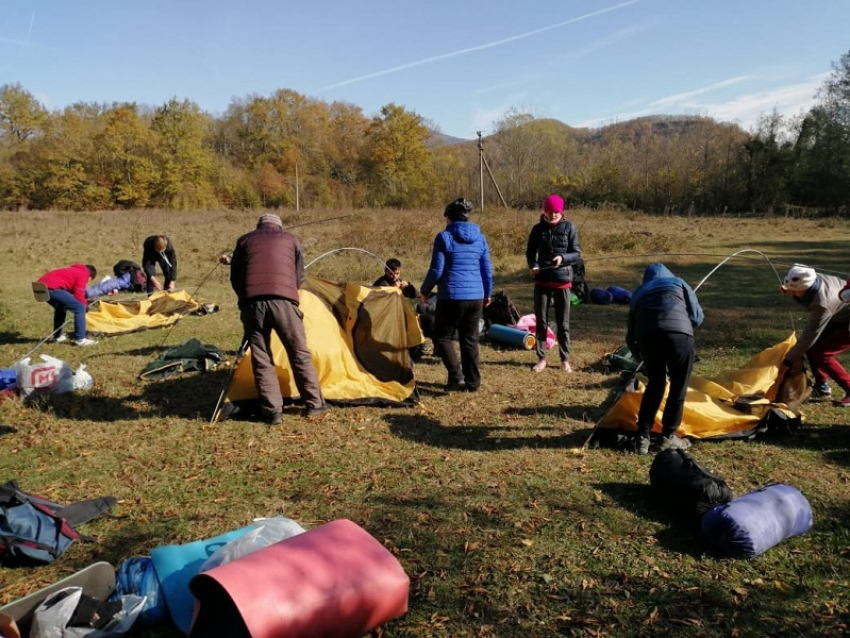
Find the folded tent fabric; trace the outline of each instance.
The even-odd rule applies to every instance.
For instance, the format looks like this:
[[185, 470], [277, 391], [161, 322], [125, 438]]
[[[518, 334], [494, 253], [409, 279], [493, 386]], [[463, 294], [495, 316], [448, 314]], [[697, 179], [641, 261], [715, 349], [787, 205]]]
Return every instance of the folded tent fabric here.
[[194, 577], [189, 585], [197, 600], [190, 638], [224, 634], [231, 638], [275, 638], [279, 636], [321, 638], [357, 637], [384, 623], [405, 613], [408, 607], [409, 579], [395, 557], [376, 539], [350, 520], [340, 519], [310, 530], [231, 561]]

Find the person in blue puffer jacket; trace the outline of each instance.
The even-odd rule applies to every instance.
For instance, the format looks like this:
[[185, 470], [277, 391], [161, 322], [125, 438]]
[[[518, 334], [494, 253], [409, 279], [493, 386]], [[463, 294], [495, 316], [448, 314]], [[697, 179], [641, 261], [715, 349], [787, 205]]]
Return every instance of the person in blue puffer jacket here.
[[[434, 286], [438, 289], [433, 331], [434, 350], [441, 358], [448, 373], [446, 391], [477, 391], [481, 382], [479, 364], [479, 334], [483, 308], [490, 304], [492, 295], [492, 265], [487, 241], [479, 226], [468, 221], [473, 205], [462, 197], [448, 204], [444, 211], [447, 227], [437, 235], [434, 241], [430, 266], [420, 290], [420, 300], [426, 304]], [[460, 347], [460, 362], [451, 340], [452, 335], [456, 330]]]
[[670, 449], [688, 449], [690, 442], [675, 435], [682, 419], [688, 384], [695, 358], [694, 328], [702, 324], [705, 316], [694, 291], [684, 280], [675, 276], [664, 264], [657, 263], [646, 266], [642, 284], [631, 297], [626, 342], [631, 352], [642, 364], [648, 379], [647, 385], [638, 411], [636, 449], [639, 454], [648, 454], [650, 446], [650, 433], [663, 398], [669, 373], [670, 386], [662, 417], [662, 427], [659, 451]]

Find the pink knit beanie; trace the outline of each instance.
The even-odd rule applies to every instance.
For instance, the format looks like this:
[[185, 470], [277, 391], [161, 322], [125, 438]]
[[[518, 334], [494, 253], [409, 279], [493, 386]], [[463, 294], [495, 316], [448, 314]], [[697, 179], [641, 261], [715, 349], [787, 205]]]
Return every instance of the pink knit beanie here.
[[545, 199], [543, 203], [543, 212], [552, 212], [563, 213], [564, 209], [564, 202], [563, 198], [556, 194], [552, 194]]

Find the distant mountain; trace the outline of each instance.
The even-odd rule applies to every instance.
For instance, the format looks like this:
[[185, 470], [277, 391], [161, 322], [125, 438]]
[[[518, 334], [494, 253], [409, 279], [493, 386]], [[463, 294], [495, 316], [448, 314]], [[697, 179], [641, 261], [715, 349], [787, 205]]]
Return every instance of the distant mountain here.
[[451, 136], [438, 131], [434, 131], [432, 130], [429, 138], [426, 142], [426, 145], [430, 148], [460, 144], [471, 141], [466, 139]]

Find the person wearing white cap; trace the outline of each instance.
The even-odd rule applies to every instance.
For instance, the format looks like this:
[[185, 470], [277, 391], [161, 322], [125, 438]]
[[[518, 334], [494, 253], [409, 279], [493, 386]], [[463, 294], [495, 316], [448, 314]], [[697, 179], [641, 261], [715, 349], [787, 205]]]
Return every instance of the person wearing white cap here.
[[782, 363], [789, 367], [795, 365], [805, 356], [808, 360], [815, 383], [814, 391], [817, 396], [830, 397], [832, 392], [827, 379], [832, 379], [845, 393], [844, 397], [833, 402], [837, 407], [850, 407], [850, 375], [836, 358], [838, 354], [850, 349], [850, 306], [839, 297], [845, 281], [835, 276], [817, 273], [815, 269], [801, 264], [794, 264], [789, 270], [780, 288], [783, 295], [790, 296], [808, 310], [809, 318], [795, 344], [787, 353]]
[[272, 426], [282, 422], [282, 394], [270, 346], [272, 331], [277, 334], [287, 354], [300, 397], [306, 404], [304, 416], [317, 416], [328, 409], [322, 395], [318, 378], [307, 343], [302, 314], [299, 308], [299, 289], [304, 281], [305, 271], [302, 248], [297, 238], [284, 230], [280, 216], [265, 213], [258, 220], [256, 229], [240, 237], [232, 254], [230, 280], [237, 297], [245, 334], [250, 346], [254, 378], [260, 401], [263, 420]]

